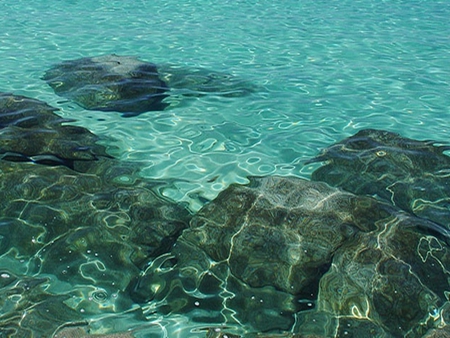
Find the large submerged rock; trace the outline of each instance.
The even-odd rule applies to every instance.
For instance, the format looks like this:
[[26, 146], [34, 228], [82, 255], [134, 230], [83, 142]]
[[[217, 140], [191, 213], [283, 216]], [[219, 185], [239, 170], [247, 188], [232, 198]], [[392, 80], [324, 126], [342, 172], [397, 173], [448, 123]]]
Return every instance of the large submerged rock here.
[[[423, 220], [398, 212], [378, 223], [378, 230], [370, 233], [359, 233], [353, 241], [349, 241], [335, 252], [331, 269], [321, 278], [317, 303], [317, 313], [329, 318], [328, 324], [328, 333], [336, 329], [336, 324], [329, 325], [337, 319], [339, 336], [347, 336], [352, 333], [357, 337], [365, 334], [355, 335], [362, 328], [388, 333], [394, 337], [422, 337], [430, 327], [439, 326], [439, 319], [449, 315], [447, 307], [448, 273], [447, 267], [450, 263], [450, 252], [446, 243], [437, 233], [431, 234], [423, 229]], [[313, 317], [309, 314], [301, 317], [306, 324]], [[375, 328], [366, 324], [377, 324]]]
[[313, 180], [326, 182], [331, 185], [341, 188], [359, 195], [373, 195], [390, 202], [402, 209], [418, 216], [432, 220], [450, 229], [450, 157], [443, 152], [449, 150], [449, 146], [438, 146], [432, 141], [421, 141], [405, 138], [395, 133], [379, 130], [368, 129], [360, 131], [356, 134], [327, 148], [311, 162], [324, 161], [325, 165], [316, 170], [312, 175]]
[[331, 187], [321, 182], [312, 182], [297, 178], [267, 177], [253, 178], [247, 186], [232, 185], [193, 217], [189, 227], [180, 236], [170, 254], [159, 257], [129, 289], [136, 302], [152, 302], [152, 310], [167, 313], [191, 313], [192, 320], [212, 320], [249, 325], [249, 330], [274, 331], [281, 330], [328, 337], [339, 331], [341, 335], [366, 336], [376, 332], [387, 337], [409, 334], [413, 337], [418, 337], [432, 326], [436, 315], [446, 301], [447, 279], [450, 258], [446, 243], [435, 223], [414, 217], [387, 204], [366, 196], [359, 196]]
[[113, 54], [94, 57], [90, 57], [67, 61], [57, 64], [46, 72], [43, 79], [54, 89], [55, 93], [72, 101], [84, 108], [90, 110], [111, 111], [122, 112], [124, 116], [133, 116], [145, 112], [165, 109], [169, 104], [163, 100], [169, 95], [198, 96], [209, 95], [232, 96], [241, 96], [253, 91], [254, 87], [240, 79], [231, 75], [198, 68], [190, 69], [172, 65], [156, 65], [131, 56], [121, 56]]

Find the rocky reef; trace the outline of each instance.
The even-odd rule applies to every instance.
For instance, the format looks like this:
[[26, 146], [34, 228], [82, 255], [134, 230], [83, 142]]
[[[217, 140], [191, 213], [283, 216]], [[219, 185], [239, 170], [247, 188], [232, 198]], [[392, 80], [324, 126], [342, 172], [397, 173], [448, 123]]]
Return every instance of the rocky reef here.
[[450, 231], [450, 187], [448, 183], [450, 175], [450, 157], [443, 153], [450, 148], [450, 146], [436, 145], [434, 141], [421, 141], [405, 138], [395, 133], [381, 130], [366, 129], [323, 150], [321, 154], [310, 162], [325, 162], [323, 166], [316, 170], [312, 175], [313, 180], [326, 182], [329, 184], [357, 194], [375, 196], [389, 202], [398, 207], [417, 216], [428, 219], [440, 224]]
[[[232, 184], [193, 216], [182, 206], [163, 197], [159, 191], [171, 183], [141, 179], [135, 164], [113, 158], [95, 135], [85, 128], [70, 125], [71, 121], [60, 117], [56, 109], [39, 100], [0, 92], [0, 337], [140, 337], [138, 330], [153, 318], [185, 317], [201, 326], [200, 333], [207, 338], [234, 337], [259, 338], [340, 337], [437, 337], [447, 335], [450, 310], [448, 301], [450, 256], [449, 247], [449, 184], [450, 161], [445, 152], [448, 148], [429, 141], [415, 141], [387, 131], [365, 130], [326, 149], [310, 162], [324, 162], [313, 174], [311, 181], [294, 177], [250, 177], [247, 185]], [[65, 63], [47, 73], [47, 80], [58, 91], [83, 105], [131, 113], [130, 108], [112, 109], [116, 104], [128, 105], [116, 94], [122, 92], [120, 76], [150, 76], [142, 81], [144, 87], [155, 85], [156, 97], [134, 90], [137, 95], [147, 95], [160, 105], [171, 81], [189, 81], [183, 77], [179, 80], [133, 58], [107, 57]], [[100, 90], [98, 100], [82, 101], [73, 86], [86, 78], [100, 83], [105, 69], [117, 84], [110, 97]], [[69, 82], [57, 77], [76, 71], [80, 64], [84, 70]], [[193, 78], [199, 92], [208, 92], [208, 82]], [[100, 324], [106, 331], [90, 329]]]

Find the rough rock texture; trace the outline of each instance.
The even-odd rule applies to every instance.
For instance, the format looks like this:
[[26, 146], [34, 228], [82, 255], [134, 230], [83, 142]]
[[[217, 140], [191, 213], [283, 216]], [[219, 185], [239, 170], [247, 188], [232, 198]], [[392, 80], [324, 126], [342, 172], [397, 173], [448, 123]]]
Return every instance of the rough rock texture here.
[[90, 334], [87, 327], [78, 325], [79, 326], [66, 326], [59, 330], [54, 334], [52, 338], [133, 338], [135, 337], [132, 332], [111, 333], [109, 334]]
[[[432, 141], [415, 141], [387, 131], [367, 129], [329, 147], [311, 162], [324, 161], [324, 165], [312, 173], [313, 180], [326, 182], [332, 185], [363, 196], [372, 195], [402, 209], [408, 213], [396, 212], [394, 218], [382, 225], [377, 232], [363, 234], [359, 233], [357, 241], [345, 243], [334, 255], [332, 268], [321, 278], [317, 309], [324, 317], [335, 318], [359, 318], [359, 322], [374, 322], [394, 337], [423, 337], [430, 327], [439, 327], [439, 320], [447, 321], [449, 313], [447, 300], [449, 255], [450, 199], [450, 158], [444, 152], [450, 147], [437, 145]], [[441, 328], [429, 331], [428, 336], [445, 334]], [[304, 321], [311, 320], [312, 316], [304, 315]], [[345, 328], [345, 323], [340, 323], [339, 328]]]
[[[43, 102], [10, 94], [0, 95], [0, 336], [37, 337], [133, 337], [135, 331], [109, 330], [110, 334], [90, 334], [86, 321], [119, 320], [119, 315], [129, 314], [134, 323], [144, 323], [147, 317], [181, 315], [202, 324], [207, 337], [408, 337], [446, 337], [450, 308], [448, 300], [450, 264], [448, 217], [448, 188], [449, 159], [443, 152], [446, 148], [408, 139], [383, 131], [366, 130], [330, 148], [314, 161], [328, 161], [312, 175], [316, 179], [341, 187], [332, 187], [326, 183], [290, 177], [252, 177], [248, 185], [232, 185], [192, 217], [183, 207], [166, 200], [157, 192], [167, 183], [141, 180], [133, 163], [115, 161], [97, 142], [97, 137], [84, 128], [72, 128]], [[131, 58], [126, 63], [114, 66], [112, 72], [129, 75], [139, 61]], [[212, 329], [219, 323], [224, 330]]]
[[370, 199], [360, 199], [351, 194], [339, 191], [324, 184], [292, 178], [268, 177], [270, 178], [254, 178], [249, 186], [232, 186], [201, 210], [192, 220], [190, 228], [183, 233], [181, 240], [188, 245], [196, 245], [216, 262], [227, 261], [233, 275], [252, 287], [273, 286], [280, 290], [294, 294], [300, 293], [303, 288], [315, 283], [328, 268], [333, 254], [344, 242], [358, 231], [369, 231], [374, 229], [373, 224], [366, 219], [365, 210], [376, 208], [376, 204]]
[[[420, 227], [421, 220], [402, 213], [397, 213], [379, 225], [379, 230], [369, 233], [359, 233], [355, 240], [347, 243], [336, 251], [332, 267], [323, 277], [320, 282], [317, 310], [327, 313], [339, 318], [356, 318], [376, 323], [395, 337], [422, 337], [429, 325], [434, 325], [435, 318], [446, 301], [446, 294], [448, 287], [448, 272], [446, 267], [450, 266], [450, 253], [446, 244], [438, 238], [424, 232]], [[347, 330], [346, 326], [341, 324], [342, 330]]]
[[316, 158], [310, 162], [324, 161], [325, 165], [316, 170], [312, 175], [313, 180], [326, 182], [331, 185], [341, 188], [359, 195], [375, 195], [394, 204], [402, 209], [421, 217], [432, 220], [450, 229], [450, 169], [450, 157], [443, 153], [449, 146], [435, 146], [433, 141], [418, 141], [402, 137], [395, 133], [379, 130], [368, 129], [362, 130], [352, 136], [327, 148]]
[[247, 186], [232, 185], [194, 216], [189, 227], [180, 236], [170, 254], [158, 258], [135, 283], [131, 294], [137, 302], [153, 301], [155, 311], [199, 314], [204, 311], [217, 320], [221, 319], [228, 323], [244, 323], [259, 331], [282, 330], [312, 335], [328, 337], [340, 332], [338, 336], [363, 336], [377, 332], [381, 337], [402, 336], [420, 337], [433, 322], [433, 316], [445, 302], [448, 285], [446, 266], [450, 266], [449, 255], [444, 237], [436, 230], [440, 227], [432, 222], [415, 217], [370, 197], [353, 195], [320, 182], [312, 182], [296, 178], [266, 177], [252, 179]]
[[[35, 337], [50, 337], [59, 325], [103, 313], [118, 313], [129, 310], [134, 306], [124, 290], [151, 259], [169, 251], [182, 230], [187, 227], [191, 215], [185, 208], [163, 198], [157, 191], [166, 183], [145, 181], [138, 177], [136, 168], [132, 163], [120, 162], [107, 155], [103, 148], [95, 143], [95, 136], [82, 127], [76, 134], [65, 134], [66, 126], [61, 127], [62, 119], [53, 113], [53, 108], [39, 101], [3, 93], [0, 97], [0, 135], [16, 135], [15, 139], [0, 139], [1, 158], [0, 163], [0, 266], [6, 270], [0, 274], [0, 282], [5, 284], [0, 288], [0, 336]], [[37, 156], [49, 156], [57, 160], [49, 161], [36, 161]], [[27, 143], [30, 134], [36, 141]]]
[[72, 294], [56, 295], [50, 293], [45, 290], [51, 281], [49, 277], [32, 277], [16, 275], [6, 270], [2, 269], [0, 272], [0, 306], [2, 310], [0, 317], [0, 337], [35, 337], [50, 336], [56, 327], [68, 321], [81, 320], [82, 316], [75, 310], [66, 306], [64, 302], [71, 298]]
[[58, 110], [41, 101], [26, 97], [7, 93], [0, 93], [0, 159], [18, 162], [30, 162], [49, 165], [62, 165], [74, 169], [79, 165], [86, 168], [101, 157], [111, 158], [106, 152], [104, 147], [96, 143], [99, 138], [86, 129], [78, 126], [62, 125], [71, 121], [62, 118], [53, 112]]

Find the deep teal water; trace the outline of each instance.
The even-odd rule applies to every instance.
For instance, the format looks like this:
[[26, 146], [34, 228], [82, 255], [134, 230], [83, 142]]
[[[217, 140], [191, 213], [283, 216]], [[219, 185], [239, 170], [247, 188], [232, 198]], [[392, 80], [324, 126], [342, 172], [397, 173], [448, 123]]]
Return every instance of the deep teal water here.
[[[404, 137], [448, 143], [450, 112], [450, 2], [409, 0], [278, 1], [139, 1], [73, 0], [47, 1], [3, 0], [0, 5], [0, 91], [24, 95], [42, 100], [60, 109], [60, 115], [72, 118], [95, 133], [112, 137], [110, 153], [120, 158], [139, 163], [144, 178], [175, 179], [175, 188], [167, 189], [162, 194], [174, 200], [188, 202], [193, 212], [200, 208], [204, 199], [212, 199], [232, 182], [245, 183], [249, 175], [293, 175], [308, 178], [315, 167], [304, 163], [322, 149], [365, 128], [376, 128], [401, 133]], [[170, 110], [143, 114], [126, 120], [114, 113], [89, 112], [56, 96], [41, 78], [46, 69], [60, 61], [110, 53], [139, 56], [143, 60], [160, 64], [167, 63], [190, 67], [203, 67], [237, 75], [258, 85], [262, 89], [254, 95], [238, 98], [203, 97], [176, 102]], [[184, 318], [159, 319], [165, 328], [170, 337], [186, 337], [190, 323]], [[124, 316], [117, 326], [125, 326], [128, 317]]]

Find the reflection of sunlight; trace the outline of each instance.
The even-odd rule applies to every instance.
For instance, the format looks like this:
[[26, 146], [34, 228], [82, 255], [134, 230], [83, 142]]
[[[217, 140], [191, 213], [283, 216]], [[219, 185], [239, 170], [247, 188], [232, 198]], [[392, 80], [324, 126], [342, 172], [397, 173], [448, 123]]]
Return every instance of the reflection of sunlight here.
[[[370, 314], [370, 305], [368, 300], [365, 296], [364, 298], [365, 304], [363, 311], [360, 310], [356, 304], [352, 305], [351, 308], [351, 312], [354, 317], [360, 319], [364, 319], [371, 320], [369, 316]], [[360, 305], [363, 306], [363, 304]]]

